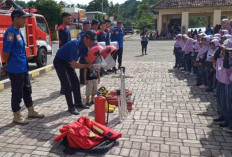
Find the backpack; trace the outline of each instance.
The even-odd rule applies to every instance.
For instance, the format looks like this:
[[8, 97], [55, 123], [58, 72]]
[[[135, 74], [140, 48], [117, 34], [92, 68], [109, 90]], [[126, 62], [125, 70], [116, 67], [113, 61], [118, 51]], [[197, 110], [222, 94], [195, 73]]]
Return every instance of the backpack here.
[[56, 136], [54, 140], [57, 142], [63, 139], [63, 143], [65, 147], [65, 148], [64, 152], [69, 153], [78, 152], [76, 151], [87, 152], [91, 152], [95, 153], [99, 152], [99, 153], [108, 151], [108, 150], [114, 146], [115, 140], [121, 137], [121, 134], [115, 131], [110, 128], [91, 120], [87, 117], [82, 117], [77, 120], [77, 121], [67, 125], [65, 125], [59, 130], [61, 133], [60, 135]]

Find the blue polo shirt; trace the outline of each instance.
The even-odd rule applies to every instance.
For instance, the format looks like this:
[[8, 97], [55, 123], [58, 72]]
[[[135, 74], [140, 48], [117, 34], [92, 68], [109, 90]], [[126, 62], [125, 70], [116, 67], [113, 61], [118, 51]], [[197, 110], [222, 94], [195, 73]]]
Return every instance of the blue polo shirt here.
[[70, 41], [71, 41], [71, 32], [69, 27], [67, 26], [61, 25], [58, 30], [59, 38], [59, 47], [61, 47], [66, 43]]
[[4, 36], [3, 43], [3, 52], [11, 53], [10, 54], [10, 56], [8, 65], [6, 71], [10, 73], [14, 73], [15, 74], [28, 72], [29, 68], [27, 59], [25, 47], [25, 43], [22, 35], [20, 30], [16, 30], [13, 25], [12, 26], [8, 28]]
[[67, 43], [57, 51], [56, 56], [58, 58], [61, 60], [69, 62], [72, 61], [78, 61], [79, 58], [82, 54], [80, 49], [82, 48], [84, 44], [82, 39], [75, 39], [77, 40], [73, 40]]
[[112, 33], [111, 36], [111, 40], [113, 41], [117, 41], [119, 45], [119, 48], [123, 48], [123, 44], [124, 32], [122, 29], [115, 28]]

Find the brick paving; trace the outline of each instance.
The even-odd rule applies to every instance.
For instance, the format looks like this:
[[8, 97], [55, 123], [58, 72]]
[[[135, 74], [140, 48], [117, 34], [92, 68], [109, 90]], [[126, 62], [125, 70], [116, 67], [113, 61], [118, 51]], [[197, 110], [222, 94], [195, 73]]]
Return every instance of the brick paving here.
[[[204, 92], [200, 89], [194, 86], [195, 80], [172, 68], [174, 59], [172, 52], [173, 41], [153, 41], [149, 43], [148, 56], [140, 56], [140, 42], [133, 37], [132, 40], [125, 42], [124, 57], [124, 64], [126, 67], [126, 73], [128, 77], [126, 80], [126, 87], [133, 91], [135, 98], [135, 103], [132, 111], [124, 122], [115, 126], [115, 130], [121, 132], [123, 136], [112, 149], [103, 156], [108, 157], [128, 156], [137, 157], [192, 157], [203, 156], [208, 157], [212, 156], [219, 157], [225, 156], [232, 157], [232, 136], [226, 133], [212, 123], [213, 116], [216, 116], [216, 101], [213, 95]], [[37, 120], [31, 120], [31, 123], [25, 126], [21, 126], [12, 124], [12, 115], [10, 107], [10, 88], [0, 92], [0, 156], [9, 157], [13, 156], [17, 157], [42, 156], [65, 156], [63, 153], [63, 146], [58, 143], [53, 142], [54, 136], [58, 134], [58, 129], [65, 124], [75, 121], [79, 117], [85, 115], [93, 118], [94, 114], [93, 109], [93, 105], [90, 109], [80, 111], [81, 115], [77, 116], [70, 115], [67, 111], [67, 107], [64, 96], [59, 95], [60, 84], [54, 70], [38, 78], [32, 80], [33, 92], [33, 99], [37, 110], [46, 114], [46, 118]], [[101, 84], [112, 90], [118, 88], [120, 84], [118, 75], [110, 75], [101, 79]], [[78, 153], [73, 156], [97, 156], [93, 154]], [[21, 104], [24, 116], [27, 114], [25, 107]], [[110, 119], [117, 117], [117, 113], [110, 115]], [[82, 86], [82, 93], [84, 97], [85, 88]]]

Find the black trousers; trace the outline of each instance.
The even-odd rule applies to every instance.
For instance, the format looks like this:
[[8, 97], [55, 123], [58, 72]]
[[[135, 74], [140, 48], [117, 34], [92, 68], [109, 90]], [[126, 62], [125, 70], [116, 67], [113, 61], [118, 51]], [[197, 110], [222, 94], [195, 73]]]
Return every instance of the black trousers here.
[[205, 69], [207, 82], [207, 86], [211, 89], [213, 89], [214, 81], [214, 77], [215, 71], [213, 66], [213, 62], [210, 62], [206, 61], [205, 64]]
[[189, 54], [185, 54], [185, 68], [187, 72], [191, 72], [192, 66], [191, 53]]
[[181, 56], [179, 52], [174, 52], [175, 56], [175, 66], [177, 67], [181, 67], [181, 62], [180, 64], [181, 60], [180, 62], [181, 59]]
[[[81, 96], [79, 79], [78, 78], [75, 69], [72, 68], [70, 63], [59, 59], [56, 56], [53, 62], [56, 72], [63, 88], [64, 89], [66, 101], [69, 108], [75, 107], [74, 106], [74, 103], [75, 103], [77, 106], [82, 104]], [[74, 95], [74, 102], [73, 104], [73, 97]], [[73, 94], [73, 96], [71, 95]]]
[[[80, 84], [84, 84], [84, 69], [80, 69], [80, 72], [79, 76], [80, 80]], [[80, 57], [79, 63], [83, 64], [87, 64], [86, 63], [85, 57]]]
[[26, 73], [21, 73], [17, 74], [9, 73], [9, 78], [11, 82], [11, 93], [12, 91], [11, 104], [12, 110], [13, 112], [17, 112], [21, 109], [20, 104], [23, 97], [23, 100], [27, 108], [32, 106], [33, 105], [32, 96], [31, 98], [32, 90], [32, 89], [28, 72], [24, 72]]
[[114, 56], [113, 54], [113, 59], [116, 61], [118, 59], [119, 68], [122, 64], [122, 58], [123, 52], [123, 48], [119, 48], [117, 52], [115, 52]]
[[147, 53], [147, 49], [148, 41], [141, 41], [142, 49], [142, 55], [145, 51], [145, 55]]

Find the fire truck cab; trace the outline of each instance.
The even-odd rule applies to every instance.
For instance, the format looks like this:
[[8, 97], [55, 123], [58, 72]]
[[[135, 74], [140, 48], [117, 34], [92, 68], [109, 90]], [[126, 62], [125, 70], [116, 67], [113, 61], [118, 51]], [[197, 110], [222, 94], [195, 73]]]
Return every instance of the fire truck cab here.
[[[32, 16], [31, 17], [26, 19], [26, 23], [24, 28], [21, 28], [22, 35], [23, 35], [26, 47], [26, 53], [29, 62], [36, 63], [38, 67], [46, 66], [47, 62], [47, 56], [48, 54], [52, 54], [52, 44], [51, 40], [50, 31], [47, 23], [45, 18], [41, 15], [32, 13], [32, 12], [36, 12], [34, 8], [32, 11], [28, 9], [23, 10], [32, 14]], [[11, 13], [13, 9], [11, 8], [17, 8], [18, 6], [11, 0], [0, 0], [0, 53], [0, 68], [4, 63], [4, 61], [2, 56], [3, 42], [3, 38], [6, 31], [12, 24]]]

